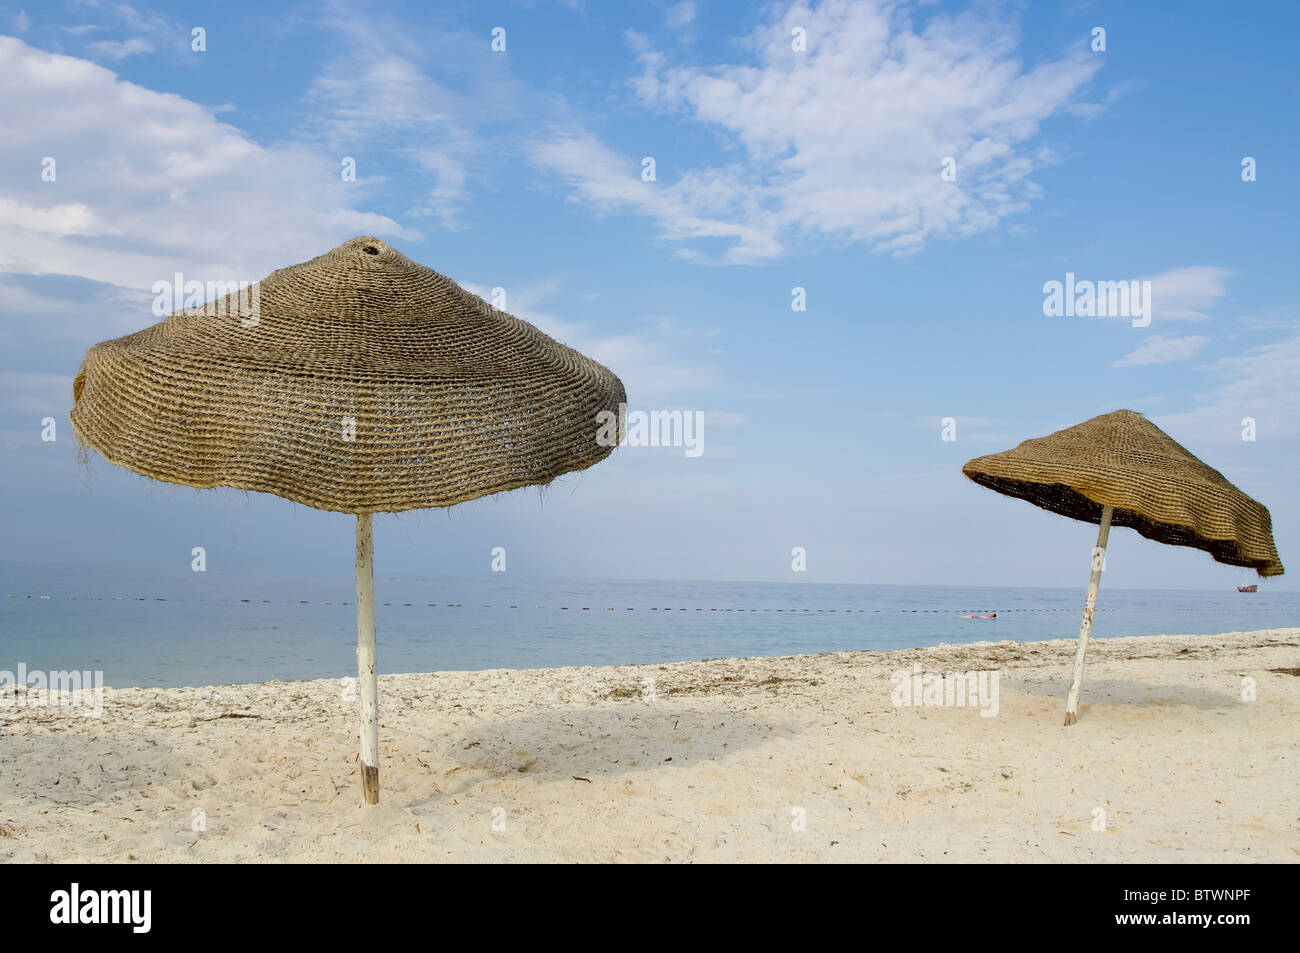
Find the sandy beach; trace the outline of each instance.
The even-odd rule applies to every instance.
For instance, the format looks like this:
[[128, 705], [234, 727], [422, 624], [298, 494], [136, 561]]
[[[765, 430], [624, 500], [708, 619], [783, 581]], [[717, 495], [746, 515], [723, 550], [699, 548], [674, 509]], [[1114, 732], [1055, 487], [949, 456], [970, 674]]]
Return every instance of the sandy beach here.
[[[77, 708], [12, 703], [0, 709], [0, 860], [11, 862], [539, 861], [750, 862], [776, 861], [927, 862], [1294, 862], [1300, 859], [1300, 628], [1217, 635], [1093, 640], [1079, 725], [1061, 726], [1074, 642], [991, 642], [884, 653], [860, 652], [635, 666], [381, 675], [381, 805], [363, 807], [358, 776], [354, 682], [326, 680], [183, 689], [106, 689], [98, 719]], [[898, 672], [914, 673], [918, 664], [926, 673], [997, 672], [996, 715], [973, 705], [898, 705]]]

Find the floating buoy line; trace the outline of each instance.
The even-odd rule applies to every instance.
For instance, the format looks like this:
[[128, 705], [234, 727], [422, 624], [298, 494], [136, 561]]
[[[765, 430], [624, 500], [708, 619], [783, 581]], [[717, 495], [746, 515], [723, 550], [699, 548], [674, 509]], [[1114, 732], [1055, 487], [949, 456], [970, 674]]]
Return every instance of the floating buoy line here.
[[[679, 607], [623, 607], [623, 611], [679, 612], [804, 613], [861, 614], [897, 613], [908, 614], [996, 614], [1065, 612], [1078, 615], [1078, 607], [1022, 607], [991, 609], [898, 609], [774, 607], [753, 608], [733, 607]], [[185, 599], [171, 599], [163, 597], [136, 597], [64, 596], [63, 601], [107, 601], [170, 602], [185, 603]], [[605, 606], [535, 605], [534, 609], [557, 609], [561, 611], [619, 611], [621, 607]], [[210, 599], [198, 598], [190, 602], [221, 604], [274, 604], [280, 600], [260, 599]], [[465, 608], [461, 603], [425, 604], [383, 602], [385, 607]], [[345, 607], [350, 606], [350, 602], [295, 600], [282, 600], [283, 605], [315, 605]], [[1245, 606], [1194, 607], [1190, 606], [1162, 607], [1161, 611], [1210, 611], [1229, 608], [1236, 610]], [[49, 594], [8, 594], [9, 599], [24, 599], [53, 600]], [[481, 604], [480, 608], [517, 610], [530, 608], [517, 604]], [[1115, 611], [1115, 606], [1098, 606], [1096, 611]], [[1266, 608], [1265, 604], [1255, 603], [1249, 607]]]

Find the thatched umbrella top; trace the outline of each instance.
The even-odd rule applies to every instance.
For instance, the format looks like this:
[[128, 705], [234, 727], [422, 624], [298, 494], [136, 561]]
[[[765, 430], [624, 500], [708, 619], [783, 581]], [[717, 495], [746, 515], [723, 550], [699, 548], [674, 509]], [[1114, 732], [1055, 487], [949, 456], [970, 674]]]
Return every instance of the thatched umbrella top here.
[[1119, 409], [1041, 438], [1028, 439], [1012, 450], [973, 459], [963, 466], [964, 474], [977, 483], [1007, 495], [1022, 498], [1053, 512], [1097, 525], [1104, 506], [1114, 507], [1112, 525], [1129, 526], [1151, 540], [1205, 550], [1221, 563], [1256, 569], [1260, 576], [1281, 575], [1284, 570], [1274, 543], [1269, 511], [1138, 413]]
[[454, 281], [409, 259], [377, 238], [360, 236], [313, 260], [273, 272], [250, 292], [175, 313], [145, 330], [97, 345], [88, 352], [74, 384], [72, 422], [79, 438], [110, 461], [156, 479], [201, 488], [222, 486], [273, 493], [320, 509], [357, 514], [445, 506], [555, 478], [593, 465], [614, 449], [596, 443], [599, 411], [615, 412], [626, 399], [622, 383], [608, 369], [459, 287]]

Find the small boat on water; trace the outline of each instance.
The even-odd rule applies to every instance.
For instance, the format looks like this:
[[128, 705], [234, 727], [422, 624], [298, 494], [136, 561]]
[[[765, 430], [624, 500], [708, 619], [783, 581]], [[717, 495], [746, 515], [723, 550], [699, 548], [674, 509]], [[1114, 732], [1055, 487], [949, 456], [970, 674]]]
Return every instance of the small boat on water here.
[[1254, 593], [1258, 591], [1258, 587], [1257, 584], [1248, 584], [1246, 585], [1241, 585], [1237, 586], [1237, 591], [1241, 593]]

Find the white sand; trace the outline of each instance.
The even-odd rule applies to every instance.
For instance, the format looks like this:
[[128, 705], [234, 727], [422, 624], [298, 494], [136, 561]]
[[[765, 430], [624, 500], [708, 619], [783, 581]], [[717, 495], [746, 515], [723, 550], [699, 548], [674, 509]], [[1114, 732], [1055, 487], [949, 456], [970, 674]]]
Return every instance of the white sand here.
[[[380, 680], [382, 804], [362, 806], [357, 763], [356, 707], [335, 680], [175, 690], [108, 690], [100, 720], [67, 707], [0, 707], [0, 861], [527, 861], [1076, 861], [1295, 862], [1300, 856], [1300, 677], [1268, 670], [1300, 667], [1300, 628], [1221, 635], [1094, 640], [1078, 726], [1061, 726], [1074, 643], [985, 643], [918, 650], [614, 667], [383, 676]], [[998, 670], [999, 714], [982, 718], [975, 707], [894, 707], [890, 675], [919, 661], [927, 671]], [[1242, 701], [1244, 677], [1255, 679], [1257, 700]], [[641, 697], [645, 678], [654, 678], [658, 699]], [[191, 829], [196, 807], [205, 812], [206, 831]], [[1105, 830], [1093, 830], [1097, 808], [1105, 812]]]

